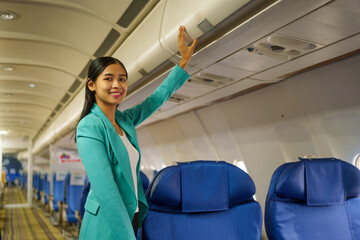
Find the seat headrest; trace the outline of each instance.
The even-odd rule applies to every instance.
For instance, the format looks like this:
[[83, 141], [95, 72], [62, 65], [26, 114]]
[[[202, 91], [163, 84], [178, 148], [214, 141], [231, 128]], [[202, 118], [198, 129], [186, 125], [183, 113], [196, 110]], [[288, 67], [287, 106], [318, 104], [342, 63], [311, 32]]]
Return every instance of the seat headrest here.
[[359, 169], [348, 163], [334, 158], [312, 159], [304, 159], [300, 158], [301, 162], [288, 163], [283, 169], [278, 178], [275, 191], [278, 196], [288, 198], [300, 200], [306, 202], [307, 205], [324, 205], [343, 204], [346, 200], [346, 199], [360, 195], [360, 173]]
[[159, 172], [149, 187], [147, 197], [150, 202], [158, 206], [165, 206], [161, 210], [168, 210], [184, 212], [193, 212], [216, 211], [225, 210], [235, 205], [248, 201], [252, 201], [255, 193], [255, 186], [249, 175], [237, 167], [226, 162], [204, 161], [195, 161], [188, 163], [180, 163], [176, 166], [167, 167]]

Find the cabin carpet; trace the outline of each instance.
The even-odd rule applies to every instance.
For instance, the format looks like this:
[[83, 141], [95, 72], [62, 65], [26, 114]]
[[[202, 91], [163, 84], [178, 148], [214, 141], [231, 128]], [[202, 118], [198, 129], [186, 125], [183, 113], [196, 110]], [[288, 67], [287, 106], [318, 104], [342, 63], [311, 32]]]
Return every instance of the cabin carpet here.
[[[49, 218], [45, 216], [41, 208], [37, 207], [33, 207], [29, 208], [16, 208], [8, 209], [0, 208], [0, 220], [1, 240], [11, 240], [15, 239], [24, 240], [33, 240], [51, 239], [49, 240], [65, 239], [62, 234], [60, 228], [52, 225]], [[17, 187], [12, 187], [10, 188], [6, 188], [1, 200], [2, 204], [1, 205], [13, 203], [26, 203], [25, 191]], [[76, 235], [76, 229], [72, 229], [67, 235], [70, 239]]]

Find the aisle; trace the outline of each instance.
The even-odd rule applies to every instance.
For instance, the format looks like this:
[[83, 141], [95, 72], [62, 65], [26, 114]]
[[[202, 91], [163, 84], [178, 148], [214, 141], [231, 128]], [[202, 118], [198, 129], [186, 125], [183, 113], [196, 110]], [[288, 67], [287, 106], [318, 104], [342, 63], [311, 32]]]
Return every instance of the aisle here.
[[[10, 240], [14, 239], [25, 240], [35, 239], [38, 240], [47, 239], [56, 240], [58, 239], [63, 240], [64, 238], [61, 233], [60, 229], [51, 225], [49, 218], [45, 217], [40, 208], [36, 207], [26, 208], [2, 209], [0, 211], [0, 227], [3, 240]], [[26, 199], [23, 191], [16, 187], [6, 189], [3, 199], [3, 204], [16, 203], [26, 203]]]

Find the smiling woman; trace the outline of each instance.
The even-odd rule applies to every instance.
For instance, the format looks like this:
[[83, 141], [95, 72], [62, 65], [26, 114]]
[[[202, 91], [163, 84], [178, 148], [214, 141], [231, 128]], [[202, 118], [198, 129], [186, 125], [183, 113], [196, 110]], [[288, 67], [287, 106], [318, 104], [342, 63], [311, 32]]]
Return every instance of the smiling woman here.
[[140, 178], [139, 169], [141, 158], [135, 127], [145, 120], [170, 98], [172, 94], [184, 84], [190, 76], [184, 70], [192, 56], [197, 40], [190, 46], [185, 45], [185, 27], [179, 26], [178, 45], [181, 55], [181, 60], [155, 92], [139, 105], [121, 112], [116, 109], [126, 95], [128, 86], [127, 81], [128, 76], [124, 65], [117, 59], [110, 57], [101, 57], [96, 59], [90, 64], [86, 90], [86, 98], [83, 111], [77, 127], [76, 140], [79, 154], [88, 175], [91, 185], [85, 206], [86, 211], [84, 216], [79, 239], [119, 239], [127, 240], [136, 238], [137, 232], [146, 215], [148, 208], [142, 184]]

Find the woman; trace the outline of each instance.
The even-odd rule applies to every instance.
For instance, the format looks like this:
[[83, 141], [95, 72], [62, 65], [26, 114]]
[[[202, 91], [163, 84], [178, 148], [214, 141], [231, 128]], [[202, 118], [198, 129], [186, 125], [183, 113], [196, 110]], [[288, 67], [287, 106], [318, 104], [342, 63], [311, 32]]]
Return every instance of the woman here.
[[77, 147], [91, 184], [91, 188], [89, 192], [85, 206], [86, 210], [80, 232], [80, 239], [101, 239], [132, 240], [136, 239], [137, 226], [141, 226], [148, 209], [139, 175], [139, 169], [141, 157], [136, 134], [135, 127], [157, 110], [162, 104], [166, 102], [175, 91], [190, 77], [184, 70], [192, 56], [197, 40], [190, 46], [185, 45], [185, 27], [179, 26], [178, 45], [181, 55], [181, 59], [161, 85], [143, 103], [122, 112], [115, 110], [125, 97], [127, 92], [127, 73], [125, 67], [119, 60], [109, 57], [97, 58], [90, 64], [86, 88], [86, 98], [84, 106], [76, 132]]

